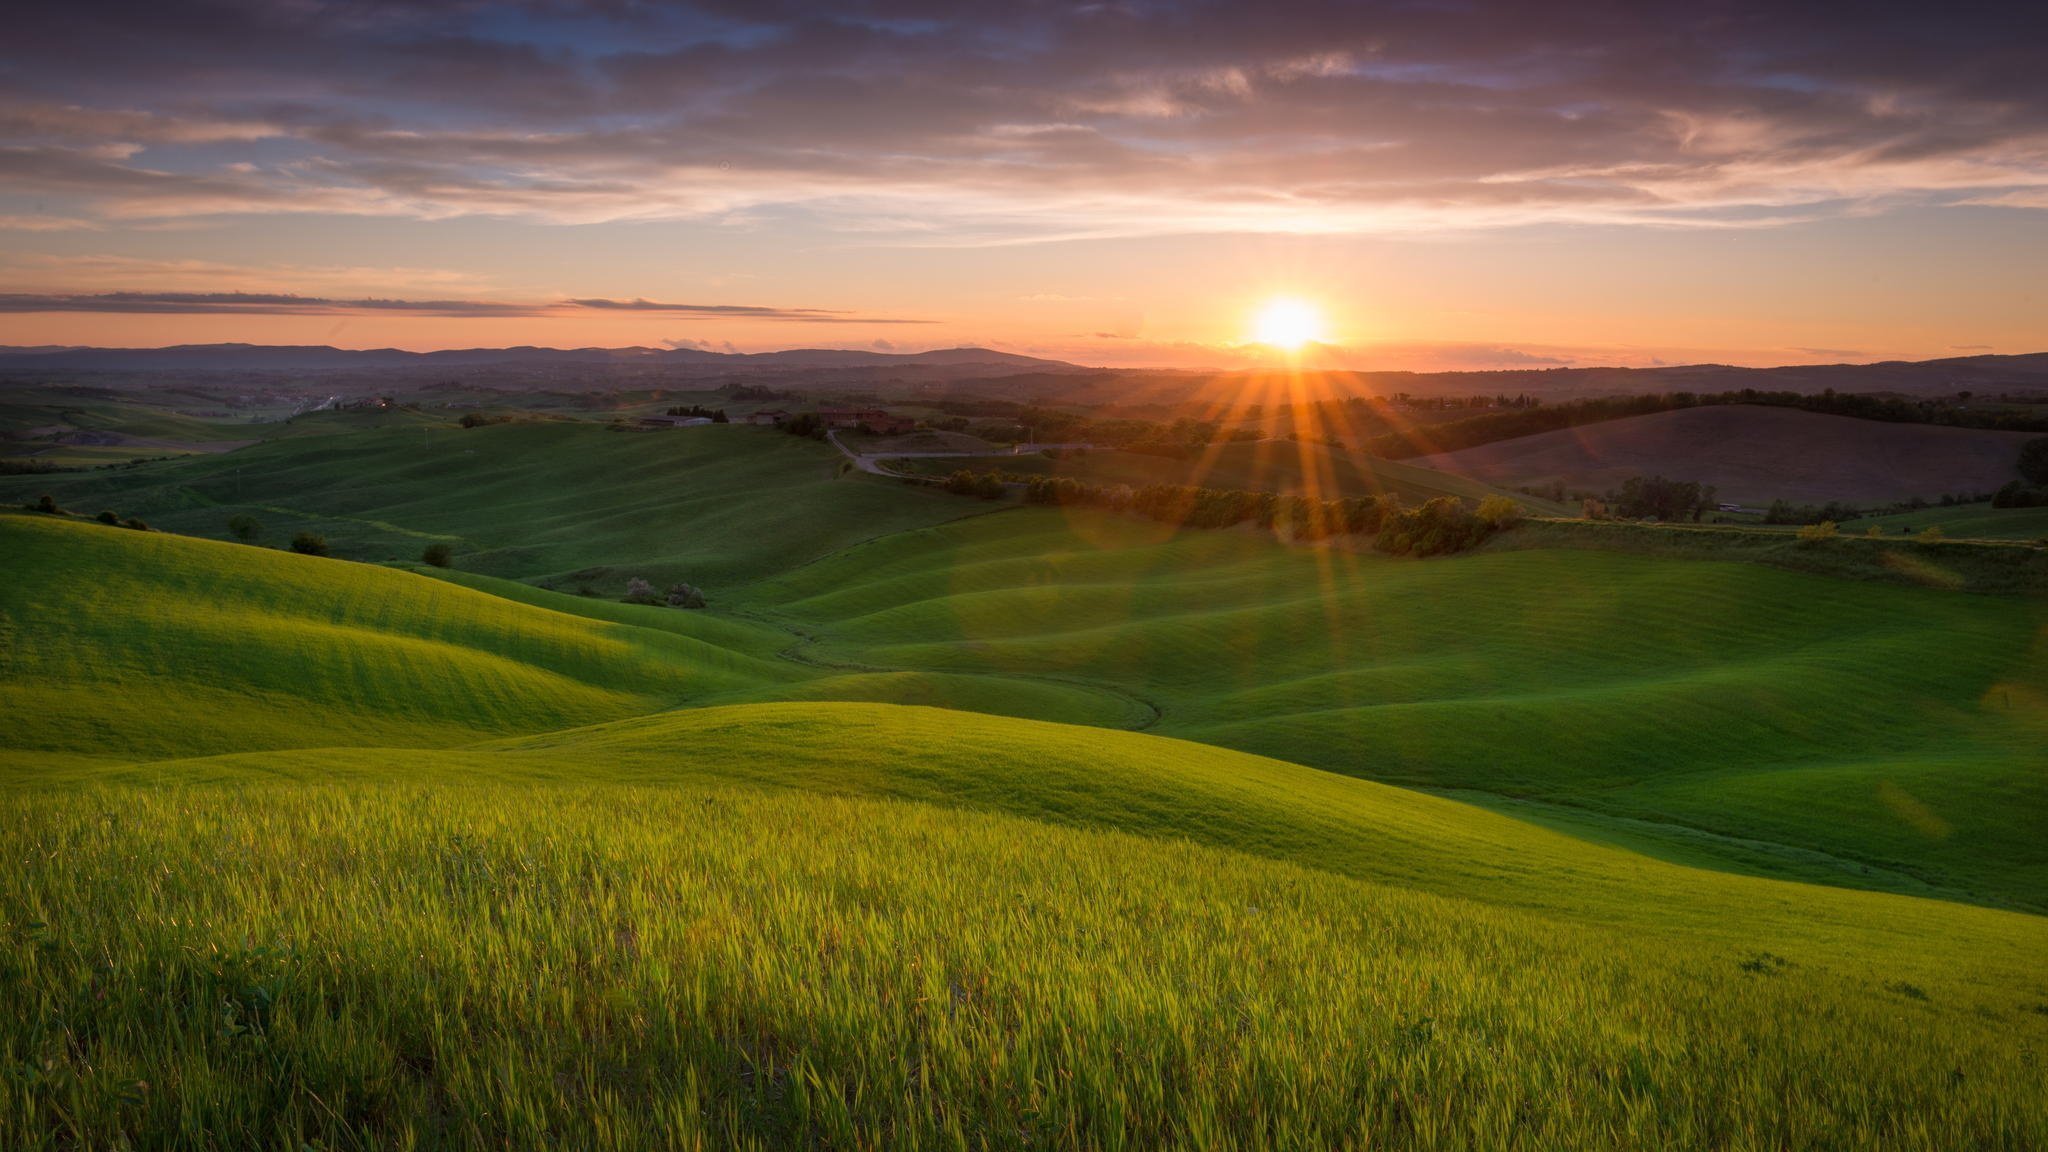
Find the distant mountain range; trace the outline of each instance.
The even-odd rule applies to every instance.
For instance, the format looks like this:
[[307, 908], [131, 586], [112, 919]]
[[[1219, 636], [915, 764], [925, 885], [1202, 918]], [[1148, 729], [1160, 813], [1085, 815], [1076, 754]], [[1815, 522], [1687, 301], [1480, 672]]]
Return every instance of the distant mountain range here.
[[[847, 387], [888, 390], [894, 384], [913, 396], [998, 398], [1019, 401], [1138, 405], [1241, 398], [1248, 384], [1273, 370], [1105, 369], [973, 347], [906, 353], [834, 349], [800, 349], [753, 353], [639, 347], [558, 349], [527, 346], [418, 352], [395, 349], [348, 350], [325, 346], [214, 344], [156, 348], [0, 347], [0, 373], [209, 373], [284, 376], [319, 374], [323, 386], [389, 372], [413, 378], [444, 373], [516, 388], [656, 375], [701, 378], [740, 374], [798, 388]], [[1774, 391], [1884, 393], [1931, 397], [1960, 393], [2048, 392], [2048, 352], [1854, 364], [1843, 363], [1755, 368], [1708, 364], [1649, 367], [1561, 367], [1431, 373], [1322, 369], [1299, 372], [1291, 386], [1301, 399], [1408, 393], [1417, 396], [1526, 393], [1547, 399], [1670, 392]]]
[[856, 350], [798, 349], [759, 353], [724, 353], [691, 349], [665, 349], [641, 347], [559, 349], [528, 346], [417, 352], [395, 349], [348, 350], [327, 346], [273, 346], [242, 344], [209, 344], [156, 348], [0, 347], [0, 370], [139, 371], [325, 371], [391, 368], [582, 365], [693, 366], [721, 368], [872, 368], [905, 367], [1018, 371], [1073, 371], [1077, 365], [981, 348], [959, 348], [902, 354]]

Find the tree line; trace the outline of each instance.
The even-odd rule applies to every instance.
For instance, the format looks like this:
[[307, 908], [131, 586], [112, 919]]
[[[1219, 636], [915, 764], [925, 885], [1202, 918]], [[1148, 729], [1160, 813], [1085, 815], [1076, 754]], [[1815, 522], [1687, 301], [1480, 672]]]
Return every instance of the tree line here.
[[[1490, 496], [1474, 508], [1455, 496], [1440, 496], [1408, 509], [1392, 494], [1325, 499], [1297, 494], [1164, 484], [1142, 486], [1090, 484], [1070, 477], [1030, 476], [1023, 481], [1026, 503], [1063, 507], [1093, 507], [1136, 515], [1178, 528], [1217, 529], [1249, 524], [1300, 541], [1371, 535], [1378, 550], [1398, 555], [1432, 556], [1465, 551], [1520, 521], [1521, 506], [1505, 496]], [[1006, 481], [1002, 473], [958, 470], [939, 483], [947, 491], [991, 500], [1003, 496]]]

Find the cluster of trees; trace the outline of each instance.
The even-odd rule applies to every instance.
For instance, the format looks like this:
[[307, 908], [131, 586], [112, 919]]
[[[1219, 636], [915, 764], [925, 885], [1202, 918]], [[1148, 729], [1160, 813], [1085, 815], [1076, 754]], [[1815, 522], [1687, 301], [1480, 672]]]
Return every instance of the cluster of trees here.
[[508, 414], [488, 414], [478, 411], [471, 411], [465, 413], [459, 420], [460, 426], [466, 429], [471, 429], [495, 424], [512, 422], [514, 418]]
[[666, 414], [672, 416], [709, 419], [714, 423], [721, 424], [730, 423], [726, 410], [694, 405], [666, 408]]
[[1997, 508], [2025, 508], [2048, 507], [2048, 487], [2028, 485], [2016, 479], [2003, 486], [1992, 498], [1992, 507]]
[[[1417, 410], [1500, 409], [1527, 409], [1541, 406], [1541, 398], [1521, 393], [1511, 397], [1504, 394], [1459, 396], [1453, 395], [1416, 397], [1404, 392], [1394, 394], [1389, 400], [1402, 407]], [[1360, 403], [1363, 398], [1351, 398], [1347, 403]]]
[[977, 473], [961, 468], [948, 475], [939, 485], [946, 491], [958, 495], [975, 496], [984, 499], [996, 499], [1001, 497], [1005, 490], [1005, 478], [998, 472]]
[[2028, 441], [2023, 445], [2016, 465], [2023, 479], [2008, 483], [1995, 494], [1992, 501], [1994, 507], [2005, 508], [2048, 507], [2048, 436]]
[[1670, 480], [1660, 476], [1636, 476], [1626, 480], [1619, 490], [1608, 495], [1607, 502], [1620, 517], [1631, 519], [1654, 518], [1662, 522], [1685, 521], [1697, 522], [1705, 512], [1715, 507], [1716, 488], [1693, 481]]
[[701, 589], [687, 583], [672, 584], [664, 593], [657, 594], [650, 582], [640, 577], [634, 577], [629, 580], [624, 598], [627, 602], [690, 609], [702, 609], [707, 605]]
[[1511, 498], [1490, 497], [1475, 511], [1454, 496], [1439, 497], [1407, 510], [1393, 496], [1367, 496], [1326, 499], [1291, 494], [1175, 485], [1090, 485], [1068, 477], [1032, 477], [1026, 485], [1025, 499], [1032, 503], [1061, 506], [1091, 506], [1132, 513], [1183, 528], [1225, 528], [1247, 523], [1300, 540], [1317, 540], [1342, 535], [1375, 535], [1375, 547], [1393, 554], [1427, 556], [1462, 551], [1517, 523], [1522, 510]]
[[1773, 525], [1816, 525], [1824, 523], [1837, 524], [1860, 517], [1863, 513], [1856, 508], [1838, 501], [1831, 501], [1823, 505], [1795, 505], [1781, 498], [1773, 501], [1764, 515], [1763, 523]]
[[768, 386], [734, 381], [724, 385], [718, 390], [735, 402], [774, 402], [788, 399], [786, 395]]
[[0, 475], [40, 475], [85, 470], [79, 467], [60, 465], [54, 461], [29, 458], [31, 459], [0, 459]]
[[[24, 510], [50, 515], [71, 516], [76, 514], [61, 506], [51, 493], [39, 494], [37, 499], [22, 506]], [[152, 530], [146, 522], [138, 518], [124, 518], [112, 510], [103, 510], [93, 518], [100, 523], [112, 526], [120, 526], [142, 531]]]
[[1367, 453], [1395, 459], [1465, 448], [1567, 428], [1685, 408], [1739, 404], [1779, 407], [1872, 420], [1993, 429], [2048, 432], [2048, 415], [1969, 406], [1954, 398], [1913, 399], [1828, 391], [1819, 394], [1745, 389], [1718, 393], [1681, 392], [1587, 399], [1552, 405], [1534, 404], [1414, 429], [1397, 429], [1363, 442]]
[[825, 440], [830, 429], [821, 416], [814, 412], [806, 412], [795, 415], [778, 425], [785, 433], [815, 440]]

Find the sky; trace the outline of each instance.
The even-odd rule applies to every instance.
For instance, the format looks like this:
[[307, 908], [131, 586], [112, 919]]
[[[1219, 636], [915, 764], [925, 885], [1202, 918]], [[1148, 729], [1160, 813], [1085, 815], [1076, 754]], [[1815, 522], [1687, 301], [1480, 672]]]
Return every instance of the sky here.
[[1259, 361], [1254, 316], [1276, 296], [1312, 306], [1328, 356], [1360, 368], [1479, 368], [1587, 364], [1838, 362], [2048, 350], [2048, 5], [1493, 0], [1333, 3], [731, 3], [91, 0], [18, 6], [0, 43], [0, 344], [327, 343], [345, 347], [684, 346], [723, 350], [834, 346], [909, 351], [974, 344], [1095, 364], [1234, 365]]

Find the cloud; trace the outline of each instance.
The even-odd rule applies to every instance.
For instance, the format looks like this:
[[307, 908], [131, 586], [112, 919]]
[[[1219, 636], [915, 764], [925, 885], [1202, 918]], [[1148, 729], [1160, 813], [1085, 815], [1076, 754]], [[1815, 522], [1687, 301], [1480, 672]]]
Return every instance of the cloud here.
[[1835, 215], [1954, 203], [2048, 210], [2048, 88], [2037, 79], [2048, 8], [2016, 3], [1961, 15], [1906, 6], [1650, 0], [1623, 13], [1604, 3], [1336, 5], [1289, 0], [1266, 4], [917, 5], [851, 0], [828, 14], [800, 4], [669, 6], [502, 1], [456, 4], [124, 2], [36, 6], [10, 21], [9, 71], [0, 95], [0, 179], [13, 197], [60, 199], [79, 219], [149, 221], [254, 213], [508, 217], [557, 224], [644, 220], [756, 221], [785, 210], [885, 243], [964, 246], [1179, 233], [1416, 233], [1563, 222], [1666, 228], [1764, 228]]
[[826, 324], [931, 324], [932, 320], [851, 315], [843, 311], [808, 308], [783, 308], [742, 305], [667, 303], [636, 299], [623, 301], [600, 298], [574, 298], [564, 302], [574, 307], [601, 310], [657, 313], [738, 319], [785, 321]]
[[93, 221], [57, 216], [36, 214], [32, 215], [0, 215], [0, 231], [47, 232], [100, 230], [103, 226]]
[[284, 294], [254, 293], [115, 292], [96, 294], [46, 294], [16, 293], [0, 294], [0, 313], [238, 314], [243, 315], [339, 315], [377, 313], [405, 313], [449, 317], [530, 316], [547, 315], [549, 307], [482, 301], [423, 301], [388, 299], [340, 300]]
[[283, 293], [235, 292], [159, 292], [119, 291], [100, 293], [0, 293], [0, 313], [238, 314], [243, 315], [352, 315], [407, 314], [446, 317], [560, 317], [590, 310], [611, 310], [816, 324], [921, 324], [933, 321], [851, 315], [818, 309], [789, 309], [739, 305], [659, 304], [643, 300], [576, 299], [543, 303], [481, 300], [419, 300], [373, 297], [342, 299]]

